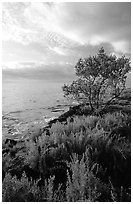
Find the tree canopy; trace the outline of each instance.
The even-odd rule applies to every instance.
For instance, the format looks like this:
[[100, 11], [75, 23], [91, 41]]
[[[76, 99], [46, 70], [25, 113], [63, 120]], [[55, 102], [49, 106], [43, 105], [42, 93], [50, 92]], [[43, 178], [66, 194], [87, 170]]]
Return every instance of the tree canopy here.
[[90, 56], [86, 58], [80, 58], [77, 63], [75, 67], [75, 71], [78, 78], [69, 85], [64, 84], [63, 88], [64, 94], [64, 95], [74, 99], [81, 103], [88, 103], [90, 106], [91, 110], [99, 109], [100, 108], [104, 106], [104, 107], [111, 103], [113, 100], [120, 96], [123, 91], [125, 88], [127, 74], [131, 69], [130, 64], [130, 60], [124, 56], [120, 57], [116, 57], [116, 56], [111, 54], [109, 55], [106, 54], [103, 47], [102, 47], [95, 56]]

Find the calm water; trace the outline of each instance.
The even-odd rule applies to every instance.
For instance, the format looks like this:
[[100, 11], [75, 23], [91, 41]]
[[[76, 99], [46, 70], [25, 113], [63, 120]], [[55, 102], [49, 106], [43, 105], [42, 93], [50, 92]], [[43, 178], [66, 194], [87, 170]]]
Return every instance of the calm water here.
[[[64, 83], [62, 82], [57, 82], [38, 80], [21, 79], [17, 80], [13, 80], [4, 80], [2, 83], [2, 108], [3, 136], [9, 136], [9, 135], [13, 136], [17, 136], [21, 133], [26, 131], [28, 129], [33, 128], [37, 126], [41, 127], [45, 125], [47, 120], [52, 117], [56, 117], [59, 115], [69, 107], [63, 105], [67, 104], [67, 106], [68, 102], [67, 103], [63, 96], [62, 87]], [[60, 107], [60, 111], [54, 112], [51, 111], [51, 107], [55, 107], [57, 106], [59, 110], [59, 106]]]

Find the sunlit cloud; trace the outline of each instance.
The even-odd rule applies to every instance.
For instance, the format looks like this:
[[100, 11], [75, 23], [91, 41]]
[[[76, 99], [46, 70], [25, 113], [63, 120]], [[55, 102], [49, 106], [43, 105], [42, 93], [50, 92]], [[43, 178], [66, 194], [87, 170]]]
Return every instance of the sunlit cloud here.
[[64, 50], [62, 50], [58, 47], [54, 47], [54, 48], [49, 47], [49, 49], [55, 52], [60, 55], [64, 55], [66, 54], [62, 51]]
[[3, 25], [3, 36], [2, 34], [3, 41], [3, 62], [8, 63], [10, 62], [15, 64], [15, 61], [20, 62], [24, 61], [24, 62], [36, 60], [38, 64], [41, 60], [45, 64], [63, 62], [63, 64], [75, 64], [79, 57], [85, 57], [91, 54], [96, 54], [96, 53], [100, 46], [104, 46], [107, 53], [125, 54], [129, 56], [131, 52], [131, 6], [130, 2], [112, 2], [108, 3], [106, 2], [102, 3], [90, 2], [66, 2], [62, 3], [44, 2], [37, 2], [35, 3], [31, 2], [27, 3], [21, 2], [12, 2], [7, 3], [3, 3], [3, 13], [2, 17]]
[[130, 53], [131, 46], [129, 42], [125, 41], [116, 41], [118, 42], [114, 42], [113, 45], [116, 51], [117, 52]]

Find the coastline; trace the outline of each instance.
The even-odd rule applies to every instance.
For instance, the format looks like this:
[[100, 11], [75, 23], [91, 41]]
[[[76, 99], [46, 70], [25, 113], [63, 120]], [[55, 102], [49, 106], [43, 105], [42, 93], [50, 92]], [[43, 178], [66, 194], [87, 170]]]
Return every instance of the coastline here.
[[[58, 105], [54, 107], [53, 106], [48, 109], [50, 109], [54, 112], [62, 113], [57, 116], [50, 117], [48, 116], [44, 116], [44, 119], [46, 123], [44, 126], [44, 127], [37, 128], [38, 127], [34, 126], [33, 129], [34, 132], [36, 128], [41, 130], [39, 131], [43, 132], [42, 133], [46, 131], [48, 131], [49, 128], [51, 128], [52, 124], [56, 123], [57, 121], [60, 122], [64, 122], [66, 121], [68, 117], [72, 116], [81, 105], [77, 105], [73, 106], [69, 105], [63, 105], [65, 106], [67, 110], [61, 109], [57, 109], [57, 107], [61, 107], [61, 105]], [[22, 134], [18, 133], [20, 134], [15, 133], [13, 134], [7, 134], [6, 136], [2, 137], [5, 142], [10, 141], [12, 142], [10, 143], [15, 143], [16, 141], [20, 141], [27, 140], [28, 138], [28, 134], [30, 133], [26, 131], [26, 133]], [[30, 130], [31, 132], [32, 130], [32, 129]], [[5, 117], [4, 115], [3, 117]]]
[[[89, 111], [88, 106], [86, 110], [83, 110], [85, 106], [85, 104], [80, 104], [76, 105], [76, 103], [70, 103], [68, 104], [59, 104], [46, 108], [53, 113], [55, 114], [51, 117], [47, 115], [43, 116], [43, 121], [42, 126], [38, 126], [38, 124], [36, 124], [36, 120], [35, 122], [34, 120], [30, 128], [29, 127], [22, 133], [16, 134], [7, 134], [6, 137], [1, 137], [4, 139], [2, 140], [15, 141], [23, 141], [28, 139], [29, 135], [34, 134], [34, 132], [38, 131], [42, 131], [40, 132], [43, 133], [46, 131], [48, 134], [50, 127], [51, 129], [52, 124], [55, 124], [56, 122], [65, 123], [67, 122], [67, 118], [71, 117], [71, 121], [77, 114], [77, 116], [84, 115], [88, 116], [93, 114]], [[120, 102], [116, 101], [116, 105], [118, 103], [120, 107], [118, 110], [118, 111], [122, 109], [123, 103], [123, 101], [121, 105], [121, 100], [126, 102], [124, 102], [128, 110], [129, 108], [130, 110], [131, 100], [131, 96], [129, 96], [125, 91], [124, 95], [125, 93], [124, 99], [122, 95], [119, 101]], [[115, 102], [112, 108], [111, 106], [109, 111], [109, 108], [106, 112], [114, 110], [117, 111], [117, 107], [115, 107]], [[127, 93], [131, 91], [131, 89], [129, 88], [127, 88]], [[21, 127], [24, 128], [25, 124]], [[126, 108], [124, 111], [126, 112]], [[116, 110], [114, 109], [116, 108]]]

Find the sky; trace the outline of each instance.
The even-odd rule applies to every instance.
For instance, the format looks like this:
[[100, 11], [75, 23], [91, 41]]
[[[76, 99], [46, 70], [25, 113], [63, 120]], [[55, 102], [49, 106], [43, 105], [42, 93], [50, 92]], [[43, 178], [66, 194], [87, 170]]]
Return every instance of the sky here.
[[4, 2], [2, 5], [2, 56], [3, 72], [15, 75], [24, 74], [24, 76], [36, 76], [40, 77], [44, 74], [45, 76], [50, 73], [56, 76], [69, 76], [74, 74], [74, 66], [80, 57], [86, 57], [90, 55], [95, 55], [102, 46], [103, 46], [107, 54], [113, 53], [119, 56], [125, 55], [130, 58], [131, 52], [131, 2], [72, 2], [56, 3], [54, 2], [12, 2]]

